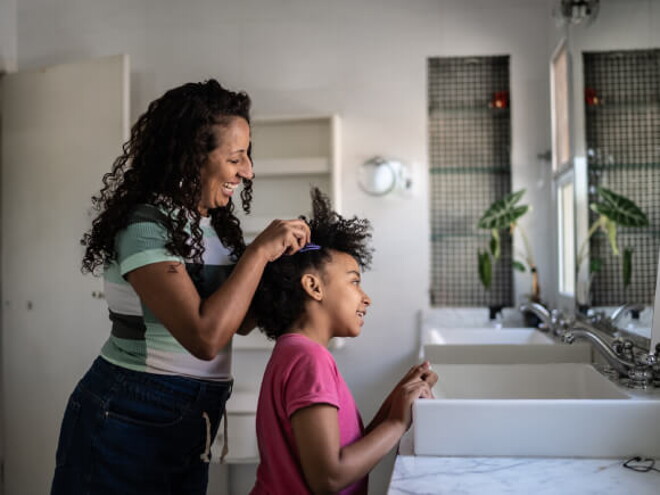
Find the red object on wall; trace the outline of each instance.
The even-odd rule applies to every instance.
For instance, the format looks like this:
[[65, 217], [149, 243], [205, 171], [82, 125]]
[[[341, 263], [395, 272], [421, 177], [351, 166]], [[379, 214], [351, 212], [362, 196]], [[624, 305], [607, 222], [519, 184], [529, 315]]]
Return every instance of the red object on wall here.
[[594, 88], [585, 88], [585, 102], [587, 106], [595, 106], [599, 105], [603, 102], [602, 101]]
[[509, 91], [499, 91], [494, 93], [489, 104], [490, 108], [509, 108]]

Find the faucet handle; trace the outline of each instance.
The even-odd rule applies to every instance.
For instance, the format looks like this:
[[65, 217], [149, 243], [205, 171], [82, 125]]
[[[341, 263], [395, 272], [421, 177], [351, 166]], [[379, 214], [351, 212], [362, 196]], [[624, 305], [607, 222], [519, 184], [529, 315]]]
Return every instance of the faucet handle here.
[[557, 320], [552, 322], [553, 324], [553, 331], [556, 336], [560, 336], [570, 330], [574, 325], [576, 321], [574, 317], [561, 315]]
[[590, 314], [588, 318], [589, 320], [592, 324], [596, 324], [600, 323], [608, 318], [604, 312], [602, 311], [595, 311]]
[[622, 355], [626, 354], [631, 355], [629, 354], [633, 352], [634, 344], [631, 339], [623, 339], [618, 337], [611, 341], [611, 347], [617, 354]]
[[634, 344], [630, 339], [625, 339], [622, 344], [622, 348], [621, 355], [624, 359], [631, 361], [635, 360], [634, 348]]
[[658, 357], [654, 354], [649, 353], [647, 354], [646, 353], [639, 355], [637, 358], [637, 362], [642, 365], [650, 367], [652, 367], [658, 363]]
[[630, 381], [630, 388], [636, 388], [645, 389], [653, 382], [654, 378], [653, 372], [650, 366], [635, 366], [631, 368], [628, 372], [628, 377]]

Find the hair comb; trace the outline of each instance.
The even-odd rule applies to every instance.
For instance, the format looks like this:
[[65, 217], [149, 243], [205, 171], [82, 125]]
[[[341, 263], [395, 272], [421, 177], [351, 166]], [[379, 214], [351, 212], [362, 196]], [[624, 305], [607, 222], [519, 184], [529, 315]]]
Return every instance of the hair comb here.
[[306, 245], [301, 248], [297, 253], [301, 253], [309, 251], [313, 251], [323, 249], [319, 245], [311, 243], [307, 243]]

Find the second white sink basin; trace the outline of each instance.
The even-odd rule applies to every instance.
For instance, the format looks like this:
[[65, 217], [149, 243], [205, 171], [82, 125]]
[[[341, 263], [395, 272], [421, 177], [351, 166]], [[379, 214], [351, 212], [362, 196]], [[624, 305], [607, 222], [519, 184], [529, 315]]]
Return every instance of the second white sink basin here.
[[588, 364], [578, 363], [536, 365], [532, 364], [502, 365], [432, 365], [439, 378], [434, 390], [435, 398], [460, 399], [631, 399], [621, 389]]
[[580, 363], [555, 363], [527, 365], [432, 365], [440, 378], [434, 390], [436, 398], [416, 400], [413, 409], [414, 450], [416, 455], [477, 456], [621, 457], [639, 456], [660, 457], [660, 398], [644, 400], [611, 382], [589, 365]]
[[424, 337], [423, 358], [433, 362], [448, 364], [523, 364], [572, 362], [591, 363], [591, 349], [587, 343], [579, 342], [572, 345], [557, 343], [546, 334], [534, 328], [435, 328], [426, 330]]

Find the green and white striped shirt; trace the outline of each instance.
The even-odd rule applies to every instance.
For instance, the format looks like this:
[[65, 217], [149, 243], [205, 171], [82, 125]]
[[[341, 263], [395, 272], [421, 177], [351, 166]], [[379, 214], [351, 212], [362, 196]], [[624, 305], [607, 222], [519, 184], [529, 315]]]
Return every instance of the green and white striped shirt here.
[[168, 232], [164, 222], [165, 215], [161, 209], [152, 205], [140, 205], [131, 215], [127, 227], [118, 234], [116, 240], [117, 260], [109, 265], [104, 272], [105, 293], [112, 323], [111, 335], [101, 350], [101, 356], [114, 364], [134, 370], [160, 374], [175, 375], [211, 380], [227, 380], [231, 378], [231, 342], [211, 361], [200, 360], [188, 352], [142, 302], [125, 277], [130, 271], [149, 264], [166, 261], [179, 262], [185, 265], [201, 297], [206, 298], [226, 280], [234, 266], [229, 250], [221, 243], [210, 223], [210, 218], [202, 218], [200, 224], [203, 234], [204, 249], [202, 266], [168, 252], [165, 246], [168, 241]]

